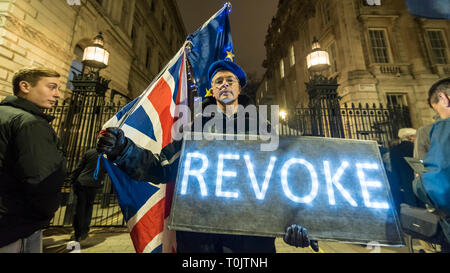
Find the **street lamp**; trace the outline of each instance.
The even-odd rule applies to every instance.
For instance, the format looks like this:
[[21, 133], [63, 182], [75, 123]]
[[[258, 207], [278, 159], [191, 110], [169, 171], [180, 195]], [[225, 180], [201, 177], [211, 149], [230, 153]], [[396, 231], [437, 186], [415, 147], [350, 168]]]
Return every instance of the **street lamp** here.
[[312, 134], [317, 136], [336, 137], [344, 137], [344, 133], [340, 113], [340, 106], [339, 102], [340, 98], [337, 93], [338, 84], [337, 83], [337, 77], [333, 78], [327, 78], [325, 73], [330, 66], [330, 61], [328, 52], [321, 49], [319, 42], [315, 36], [312, 45], [312, 51], [306, 56], [307, 67], [310, 73], [310, 81], [306, 83], [307, 91], [309, 98], [309, 105], [311, 109], [312, 116], [311, 121]]
[[84, 65], [93, 68], [97, 68], [99, 72], [99, 70], [107, 67], [108, 66], [109, 56], [110, 55], [108, 51], [104, 48], [104, 40], [101, 32], [99, 32], [99, 33], [93, 40], [93, 45], [89, 46], [84, 49], [84, 52], [82, 62]]
[[330, 64], [329, 55], [327, 51], [321, 50], [320, 45], [316, 37], [315, 36], [313, 41], [312, 48], [312, 52], [307, 55], [307, 66], [308, 70], [314, 73], [318, 73], [322, 72], [326, 70], [330, 67]]
[[283, 110], [281, 110], [280, 109], [279, 114], [282, 120], [286, 120], [287, 116], [287, 112]]

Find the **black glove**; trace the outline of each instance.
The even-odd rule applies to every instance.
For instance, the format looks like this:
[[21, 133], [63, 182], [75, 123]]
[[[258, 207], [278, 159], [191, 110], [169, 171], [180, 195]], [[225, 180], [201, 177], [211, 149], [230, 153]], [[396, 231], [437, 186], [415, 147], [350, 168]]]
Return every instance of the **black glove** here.
[[318, 242], [314, 240], [309, 240], [308, 233], [307, 229], [295, 224], [292, 225], [287, 227], [286, 230], [285, 234], [283, 238], [284, 242], [292, 246], [299, 247], [303, 247], [301, 248], [307, 247], [311, 245], [311, 248], [316, 252], [320, 251], [319, 250]]
[[124, 131], [119, 128], [115, 127], [106, 128], [106, 130], [102, 130], [99, 135], [99, 138], [97, 144], [97, 152], [106, 154], [109, 160], [115, 160], [117, 156], [121, 154], [127, 143], [127, 139], [124, 135]]

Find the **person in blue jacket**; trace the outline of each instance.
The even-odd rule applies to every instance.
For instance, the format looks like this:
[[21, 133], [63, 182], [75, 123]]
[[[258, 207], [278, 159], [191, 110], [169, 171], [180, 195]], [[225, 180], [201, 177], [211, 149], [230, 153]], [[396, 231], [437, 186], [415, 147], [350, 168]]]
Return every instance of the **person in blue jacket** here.
[[432, 127], [430, 133], [431, 140], [430, 145], [430, 150], [426, 155], [424, 161], [426, 172], [420, 175], [419, 179], [414, 179], [413, 187], [416, 194], [423, 202], [434, 209], [437, 214], [441, 216], [440, 222], [442, 229], [448, 240], [447, 245], [450, 240], [450, 228], [448, 223], [450, 222], [450, 77], [439, 81], [432, 86], [429, 91], [428, 100], [429, 105], [440, 115], [441, 120], [435, 123]]

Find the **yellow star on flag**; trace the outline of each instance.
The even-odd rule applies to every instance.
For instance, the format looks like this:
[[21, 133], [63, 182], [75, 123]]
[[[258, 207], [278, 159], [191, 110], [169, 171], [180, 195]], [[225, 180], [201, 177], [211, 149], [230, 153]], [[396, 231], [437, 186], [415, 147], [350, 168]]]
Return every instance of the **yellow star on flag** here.
[[212, 95], [212, 88], [210, 89], [206, 89], [206, 92], [205, 97], [213, 96]]
[[228, 59], [233, 62], [235, 61], [233, 59], [235, 55], [231, 52], [233, 51], [226, 51], [227, 55], [225, 58], [226, 59]]

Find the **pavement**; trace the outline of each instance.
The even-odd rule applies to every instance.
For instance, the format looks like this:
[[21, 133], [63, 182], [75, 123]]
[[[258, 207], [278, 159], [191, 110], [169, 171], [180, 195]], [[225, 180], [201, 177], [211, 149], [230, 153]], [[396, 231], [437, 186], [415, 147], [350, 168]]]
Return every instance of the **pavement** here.
[[[73, 233], [73, 228], [50, 228], [43, 231], [43, 252], [46, 253], [135, 253], [134, 247], [131, 240], [127, 227], [109, 227], [107, 228], [91, 228], [88, 238], [80, 242], [70, 241], [70, 238]], [[319, 241], [320, 253], [408, 253], [407, 247], [377, 247], [354, 244], [349, 244], [337, 242]], [[285, 244], [281, 238], [277, 238], [275, 242], [277, 253], [316, 253], [310, 248], [296, 248]]]

